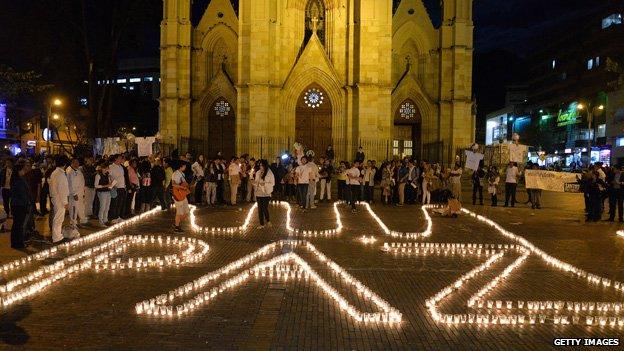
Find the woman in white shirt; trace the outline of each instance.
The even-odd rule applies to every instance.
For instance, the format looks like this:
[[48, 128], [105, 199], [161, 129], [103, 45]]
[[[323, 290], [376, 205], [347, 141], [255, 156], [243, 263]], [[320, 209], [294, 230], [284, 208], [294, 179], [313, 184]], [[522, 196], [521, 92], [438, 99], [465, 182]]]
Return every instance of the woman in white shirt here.
[[269, 212], [268, 208], [275, 183], [274, 175], [270, 169], [267, 161], [263, 159], [259, 161], [259, 170], [255, 173], [254, 184], [258, 207], [258, 214], [261, 228], [264, 227], [266, 221], [267, 226], [271, 226]]

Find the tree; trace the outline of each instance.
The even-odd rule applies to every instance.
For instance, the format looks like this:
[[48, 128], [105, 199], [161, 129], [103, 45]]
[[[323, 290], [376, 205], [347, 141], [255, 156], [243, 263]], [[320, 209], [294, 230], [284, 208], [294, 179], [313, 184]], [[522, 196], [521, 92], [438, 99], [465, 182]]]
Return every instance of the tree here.
[[13, 103], [18, 99], [25, 96], [31, 96], [35, 94], [43, 92], [52, 87], [50, 85], [41, 84], [37, 82], [41, 76], [33, 71], [29, 71], [19, 72], [12, 68], [5, 65], [0, 65], [0, 101], [7, 103]]
[[128, 33], [132, 24], [135, 28], [130, 33], [140, 32], [136, 26], [141, 20], [147, 9], [154, 6], [160, 6], [158, 2], [151, 0], [98, 1], [80, 0], [80, 11], [74, 22], [80, 36], [79, 40], [84, 56], [88, 86], [88, 94], [90, 123], [89, 128], [90, 134], [96, 136], [109, 136], [113, 133], [112, 120], [112, 109], [115, 95], [112, 84], [97, 84], [100, 80], [112, 81], [116, 78], [119, 50], [124, 40], [131, 41], [131, 37]]

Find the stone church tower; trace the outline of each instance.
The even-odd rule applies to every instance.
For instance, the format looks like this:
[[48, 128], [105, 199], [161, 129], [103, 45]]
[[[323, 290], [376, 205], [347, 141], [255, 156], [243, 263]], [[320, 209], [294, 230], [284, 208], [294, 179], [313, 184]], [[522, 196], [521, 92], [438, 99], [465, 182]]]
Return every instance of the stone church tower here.
[[300, 142], [320, 155], [328, 145], [333, 145], [338, 159], [351, 159], [359, 145], [363, 146], [367, 158], [381, 159], [410, 155], [447, 163], [453, 159], [457, 148], [465, 147], [474, 141], [475, 124], [472, 109], [472, 59], [473, 43], [472, 0], [442, 0], [442, 27], [435, 29], [421, 0], [402, 0], [395, 9], [391, 0], [240, 0], [237, 12], [229, 0], [211, 0], [197, 27], [190, 24], [191, 0], [164, 0], [164, 18], [161, 25], [161, 65], [160, 132], [164, 143], [213, 156], [219, 150], [226, 156], [245, 153], [270, 159]]

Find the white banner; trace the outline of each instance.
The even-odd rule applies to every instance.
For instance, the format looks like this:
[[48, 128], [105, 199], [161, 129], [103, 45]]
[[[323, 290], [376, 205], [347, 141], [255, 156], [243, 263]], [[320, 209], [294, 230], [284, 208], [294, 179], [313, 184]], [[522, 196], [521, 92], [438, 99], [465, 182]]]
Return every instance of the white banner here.
[[480, 162], [484, 157], [484, 155], [482, 154], [466, 150], [465, 152], [466, 156], [466, 163], [465, 167], [468, 169], [474, 170], [478, 170]]
[[558, 192], [580, 192], [577, 180], [580, 174], [565, 172], [559, 172], [536, 170], [525, 170], [525, 183], [527, 189], [539, 189]]
[[525, 161], [527, 157], [528, 151], [528, 147], [525, 145], [510, 144], [509, 147], [509, 161], [518, 163], [522, 165]]

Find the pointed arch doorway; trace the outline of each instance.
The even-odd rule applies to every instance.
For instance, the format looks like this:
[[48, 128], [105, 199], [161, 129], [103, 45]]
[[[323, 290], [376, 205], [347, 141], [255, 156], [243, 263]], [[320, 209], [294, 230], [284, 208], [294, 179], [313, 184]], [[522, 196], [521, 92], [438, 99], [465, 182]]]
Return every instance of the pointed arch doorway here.
[[332, 105], [328, 95], [320, 85], [316, 84], [310, 84], [300, 95], [297, 102], [295, 124], [295, 141], [303, 144], [307, 149], [311, 149], [318, 155], [322, 155], [328, 146], [332, 144]]
[[420, 112], [414, 101], [410, 99], [405, 99], [399, 106], [394, 115], [393, 150], [393, 156], [402, 158], [413, 156], [420, 159], [421, 127], [422, 120]]
[[208, 122], [208, 157], [215, 157], [220, 152], [227, 159], [235, 155], [235, 133], [236, 123], [234, 110], [229, 102], [224, 97], [218, 97], [213, 103], [209, 111]]

